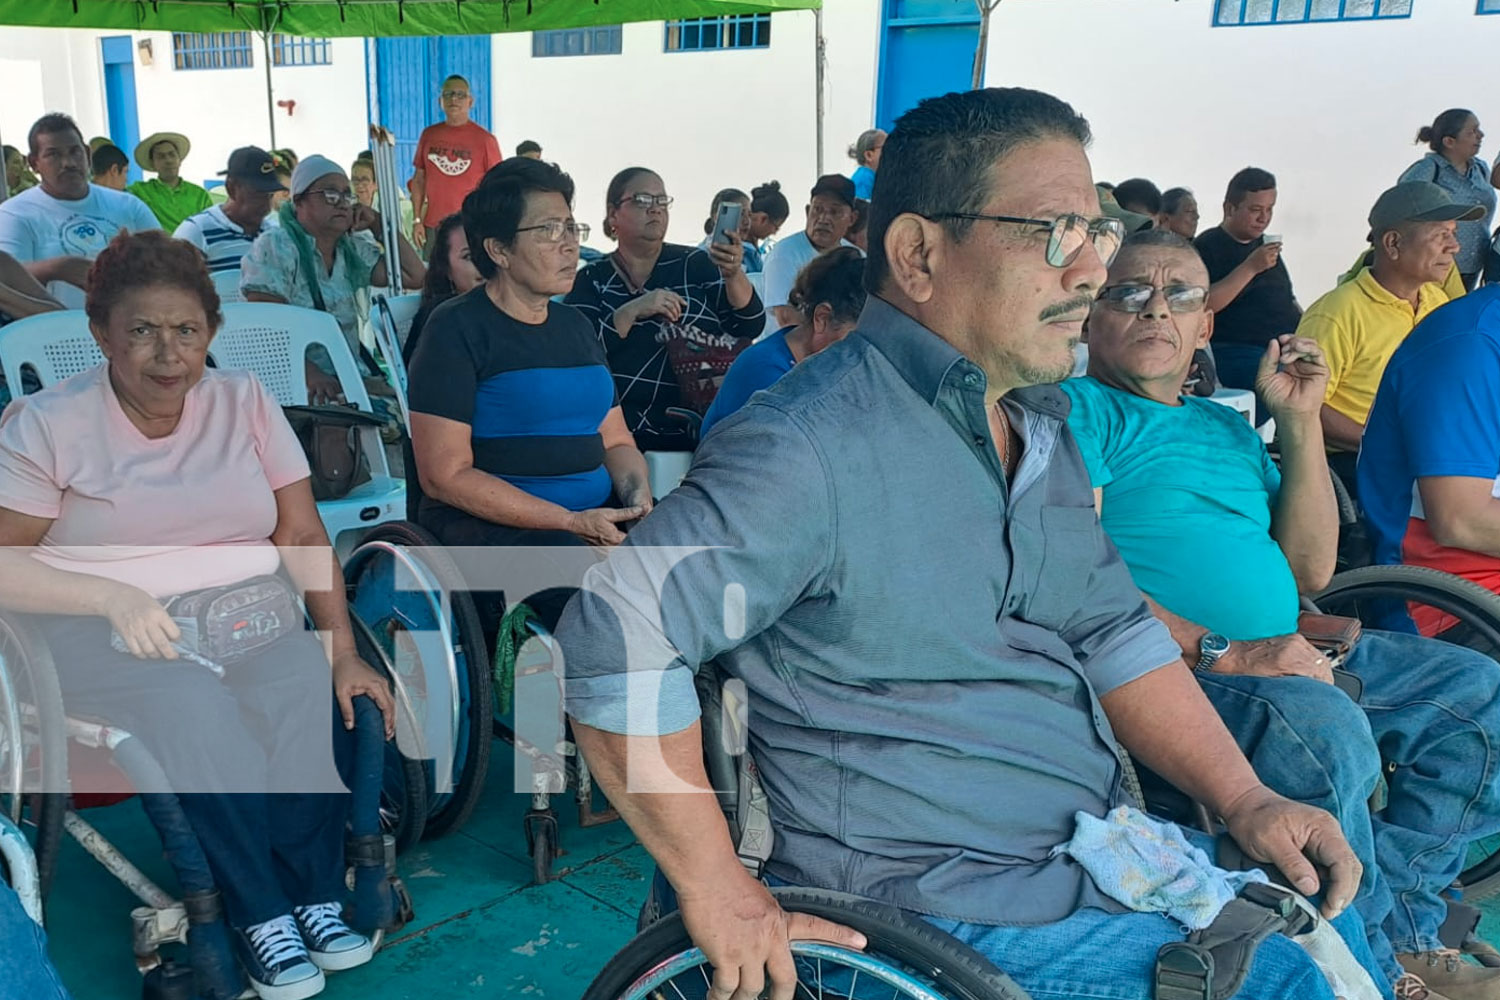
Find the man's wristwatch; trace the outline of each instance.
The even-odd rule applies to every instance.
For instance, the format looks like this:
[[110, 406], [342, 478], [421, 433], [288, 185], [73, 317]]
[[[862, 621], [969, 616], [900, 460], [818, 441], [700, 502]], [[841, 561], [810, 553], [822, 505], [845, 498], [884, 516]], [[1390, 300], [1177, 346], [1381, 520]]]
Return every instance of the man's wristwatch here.
[[1198, 672], [1211, 672], [1217, 663], [1230, 651], [1231, 641], [1218, 633], [1208, 632], [1200, 639], [1199, 648], [1199, 657], [1193, 669]]

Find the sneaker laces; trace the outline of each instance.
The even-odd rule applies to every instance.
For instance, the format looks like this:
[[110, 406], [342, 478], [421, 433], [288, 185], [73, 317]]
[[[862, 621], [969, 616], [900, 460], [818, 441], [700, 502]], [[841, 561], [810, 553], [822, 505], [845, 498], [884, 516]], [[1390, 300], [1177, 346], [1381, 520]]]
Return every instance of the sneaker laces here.
[[1396, 1000], [1428, 1000], [1430, 992], [1421, 978], [1412, 973], [1405, 973], [1397, 979], [1393, 985], [1393, 990]]
[[354, 933], [342, 919], [342, 905], [336, 902], [331, 902], [300, 907], [294, 911], [316, 941], [324, 941], [333, 936], [350, 934]]
[[268, 921], [251, 928], [247, 932], [256, 957], [262, 966], [273, 970], [287, 960], [305, 957], [305, 947], [292, 917], [288, 915]]

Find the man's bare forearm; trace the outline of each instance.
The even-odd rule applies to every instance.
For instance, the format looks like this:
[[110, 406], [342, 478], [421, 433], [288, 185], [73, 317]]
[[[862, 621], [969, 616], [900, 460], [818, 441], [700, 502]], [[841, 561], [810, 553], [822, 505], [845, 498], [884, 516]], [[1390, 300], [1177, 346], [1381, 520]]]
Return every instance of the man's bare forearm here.
[[1281, 488], [1273, 518], [1272, 533], [1287, 559], [1301, 594], [1314, 594], [1326, 586], [1336, 567], [1338, 539], [1338, 513], [1319, 420], [1311, 416], [1277, 421], [1278, 435], [1281, 445]]
[[[730, 838], [728, 828], [704, 769], [701, 728], [697, 722], [681, 732], [660, 737], [628, 737], [596, 729], [573, 720], [574, 739], [600, 788], [679, 893], [688, 887], [712, 884], [726, 874], [743, 870]], [[630, 791], [628, 779], [633, 779], [643, 790]], [[649, 791], [653, 788], [677, 788], [673, 791]]]
[[1179, 789], [1222, 816], [1237, 799], [1262, 785], [1185, 663], [1178, 660], [1119, 687], [1100, 698], [1119, 742], [1127, 751]]

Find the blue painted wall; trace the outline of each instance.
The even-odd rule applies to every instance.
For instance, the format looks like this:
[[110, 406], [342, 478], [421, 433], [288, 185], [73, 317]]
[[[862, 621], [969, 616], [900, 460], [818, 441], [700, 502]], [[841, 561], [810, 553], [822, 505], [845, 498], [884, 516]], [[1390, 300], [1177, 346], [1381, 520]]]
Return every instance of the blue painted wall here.
[[881, 50], [877, 94], [876, 126], [889, 130], [898, 116], [926, 97], [970, 88], [974, 55], [978, 39], [979, 16], [973, 0], [882, 0]]
[[142, 172], [133, 159], [134, 150], [140, 139], [134, 69], [135, 48], [132, 36], [113, 36], [101, 38], [101, 54], [105, 91], [109, 138], [130, 158], [129, 179], [134, 182], [142, 179]]

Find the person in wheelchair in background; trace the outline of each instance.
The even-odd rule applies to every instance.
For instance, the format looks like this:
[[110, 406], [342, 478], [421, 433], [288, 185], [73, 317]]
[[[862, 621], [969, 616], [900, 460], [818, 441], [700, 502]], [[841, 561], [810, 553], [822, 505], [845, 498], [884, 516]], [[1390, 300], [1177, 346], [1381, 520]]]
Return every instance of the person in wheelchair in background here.
[[[332, 764], [349, 752], [355, 697], [369, 697], [382, 710], [388, 737], [394, 730], [393, 702], [386, 683], [356, 653], [340, 574], [312, 497], [307, 459], [275, 400], [250, 373], [206, 368], [207, 351], [221, 321], [219, 300], [200, 254], [189, 244], [151, 232], [119, 236], [94, 262], [89, 276], [88, 319], [106, 362], [10, 405], [0, 429], [0, 607], [36, 615], [55, 662], [67, 712], [124, 728], [139, 739], [159, 763], [203, 847], [247, 973], [261, 996], [297, 1000], [321, 991], [324, 973], [368, 962], [372, 943], [343, 923], [344, 834], [349, 798]], [[225, 622], [195, 618], [193, 609], [226, 596], [241, 607]], [[296, 594], [276, 573], [284, 566], [330, 650], [304, 628]]]
[[[750, 748], [767, 793], [775, 840], [766, 870], [773, 882], [855, 893], [911, 911], [980, 952], [1035, 997], [1150, 998], [1158, 948], [1183, 941], [1184, 927], [1126, 891], [1116, 897], [1062, 846], [1090, 821], [1126, 804], [1122, 747], [1214, 810], [1251, 857], [1276, 864], [1302, 892], [1324, 891], [1324, 915], [1335, 915], [1354, 897], [1360, 866], [1328, 813], [1278, 796], [1259, 781], [1199, 688], [1166, 628], [1153, 619], [1099, 525], [1057, 381], [1069, 374], [1082, 323], [1124, 233], [1117, 220], [1102, 218], [1085, 151], [1090, 128], [1067, 104], [1032, 90], [988, 89], [927, 99], [899, 120], [887, 141], [870, 226], [866, 305], [855, 332], [797, 367], [706, 436], [688, 478], [587, 579], [558, 626], [573, 733], [599, 783], [675, 888], [687, 930], [714, 968], [710, 999], [792, 998], [796, 973], [788, 941], [803, 936], [861, 949], [862, 936], [825, 921], [787, 915], [742, 864], [706, 775], [693, 672], [712, 659], [748, 689]], [[1335, 995], [1307, 954], [1285, 937], [1262, 942], [1240, 997], [1311, 1000]], [[1372, 965], [1358, 920], [1334, 920], [1355, 955]]]
[[[575, 222], [572, 211], [573, 181], [553, 164], [514, 157], [491, 169], [464, 202], [461, 221], [483, 284], [438, 306], [432, 313], [411, 364], [409, 394], [416, 475], [422, 494], [417, 521], [446, 546], [612, 546], [622, 541], [624, 526], [650, 512], [652, 503], [645, 462], [625, 424], [605, 355], [591, 324], [577, 308], [552, 300], [572, 287], [585, 227]], [[550, 607], [532, 607], [547, 626], [555, 625], [565, 594]]]
[[[1491, 745], [1500, 727], [1500, 666], [1480, 652], [1411, 635], [1371, 630], [1361, 633], [1341, 665], [1363, 683], [1357, 702], [1334, 686], [1331, 660], [1298, 631], [1300, 625], [1315, 634], [1327, 619], [1299, 621], [1300, 595], [1325, 589], [1336, 562], [1337, 517], [1319, 415], [1329, 373], [1316, 340], [1288, 335], [1271, 342], [1259, 370], [1256, 389], [1276, 422], [1282, 451], [1279, 471], [1258, 436], [1234, 410], [1178, 392], [1195, 350], [1209, 343], [1213, 317], [1207, 306], [1208, 273], [1194, 248], [1174, 233], [1153, 230], [1127, 239], [1089, 320], [1089, 376], [1063, 383], [1074, 406], [1068, 420], [1090, 474], [1105, 529], [1157, 617], [1168, 625], [1206, 693], [1264, 781], [1282, 794], [1333, 812], [1363, 863], [1365, 877], [1356, 900], [1374, 952], [1400, 999], [1425, 995], [1415, 979], [1448, 1000], [1500, 999], [1500, 970], [1468, 964], [1438, 938], [1448, 910], [1442, 893], [1459, 875], [1469, 843], [1500, 832], [1500, 779]], [[1367, 805], [1384, 757], [1390, 769], [1388, 802], [1373, 815]]]

